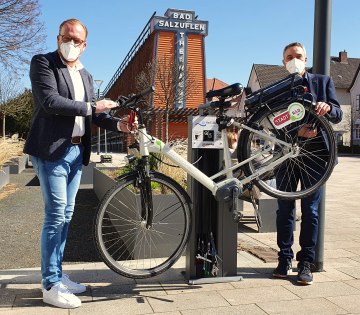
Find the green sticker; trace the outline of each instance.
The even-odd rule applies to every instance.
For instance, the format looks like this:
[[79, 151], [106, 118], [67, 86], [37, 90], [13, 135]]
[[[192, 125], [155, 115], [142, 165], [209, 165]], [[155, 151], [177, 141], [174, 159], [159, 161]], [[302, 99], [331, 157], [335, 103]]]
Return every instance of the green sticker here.
[[155, 143], [155, 144], [159, 146], [160, 150], [162, 150], [164, 146], [163, 142], [161, 140], [157, 139]]
[[298, 121], [302, 119], [303, 118], [305, 114], [305, 110], [304, 106], [301, 103], [297, 102], [293, 102], [295, 103], [291, 103], [288, 108], [288, 111], [290, 115], [290, 120], [294, 122], [294, 121]]

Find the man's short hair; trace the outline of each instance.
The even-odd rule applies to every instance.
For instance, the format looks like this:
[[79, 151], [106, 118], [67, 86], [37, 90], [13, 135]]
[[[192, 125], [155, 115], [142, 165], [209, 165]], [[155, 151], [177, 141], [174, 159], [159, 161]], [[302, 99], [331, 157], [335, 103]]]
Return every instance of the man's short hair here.
[[61, 30], [64, 25], [68, 23], [73, 25], [74, 24], [78, 24], [82, 26], [84, 28], [85, 32], [85, 36], [87, 36], [84, 38], [87, 38], [88, 34], [88, 31], [86, 27], [81, 21], [77, 19], [72, 18], [67, 20], [66, 20], [61, 23], [59, 29], [59, 34], [61, 34]]
[[285, 47], [283, 51], [283, 56], [285, 53], [285, 52], [288, 48], [298, 46], [302, 48], [304, 52], [305, 58], [306, 56], [306, 51], [305, 47], [302, 43], [296, 42], [292, 42], [294, 43], [291, 43], [286, 46]]

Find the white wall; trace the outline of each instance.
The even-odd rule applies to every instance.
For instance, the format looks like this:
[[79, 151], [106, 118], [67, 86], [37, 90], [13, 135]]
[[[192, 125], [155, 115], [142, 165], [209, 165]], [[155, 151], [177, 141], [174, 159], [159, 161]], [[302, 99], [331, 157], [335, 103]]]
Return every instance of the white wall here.
[[[360, 95], [360, 72], [359, 72], [353, 85], [351, 89], [350, 90], [351, 99], [352, 111], [353, 127], [355, 130], [355, 121], [358, 119], [360, 119], [360, 112], [357, 107], [356, 104], [356, 96], [359, 95]], [[354, 137], [354, 145], [360, 145], [360, 139], [355, 139]], [[355, 132], [353, 129], [353, 137], [355, 136]]]

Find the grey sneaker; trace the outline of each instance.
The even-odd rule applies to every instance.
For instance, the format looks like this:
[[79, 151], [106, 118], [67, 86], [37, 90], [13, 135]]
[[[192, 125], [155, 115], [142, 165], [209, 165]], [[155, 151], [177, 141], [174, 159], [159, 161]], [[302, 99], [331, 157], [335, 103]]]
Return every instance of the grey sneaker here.
[[286, 278], [292, 271], [292, 266], [291, 261], [287, 261], [283, 262], [279, 262], [277, 267], [273, 272], [273, 277], [280, 278]]
[[310, 285], [313, 283], [313, 276], [311, 272], [311, 263], [307, 262], [308, 261], [298, 262], [298, 269], [297, 282], [301, 284]]
[[61, 281], [63, 285], [65, 285], [70, 292], [74, 294], [86, 292], [86, 286], [82, 284], [75, 282], [71, 280], [70, 279], [68, 275], [63, 273]]

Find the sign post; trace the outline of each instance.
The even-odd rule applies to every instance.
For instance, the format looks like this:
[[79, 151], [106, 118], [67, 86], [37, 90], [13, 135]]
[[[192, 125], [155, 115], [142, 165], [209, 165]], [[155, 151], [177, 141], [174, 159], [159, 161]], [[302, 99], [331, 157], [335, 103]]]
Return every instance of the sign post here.
[[[330, 50], [331, 28], [332, 0], [315, 0], [314, 34], [313, 63], [313, 73], [330, 75]], [[325, 204], [326, 186], [323, 184], [323, 192], [318, 211], [318, 235], [316, 248], [314, 265], [315, 265], [314, 271], [323, 271], [324, 257], [324, 244], [325, 222]]]

